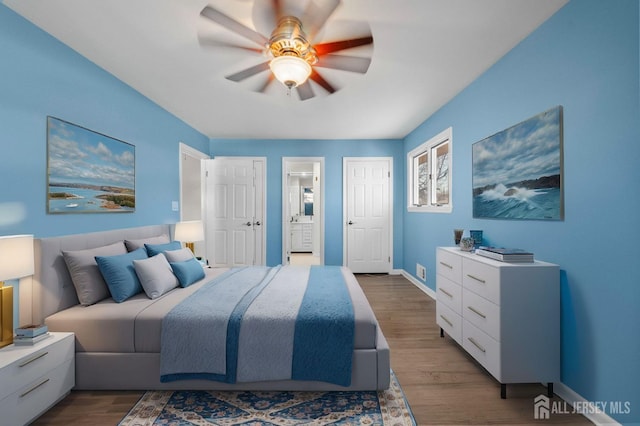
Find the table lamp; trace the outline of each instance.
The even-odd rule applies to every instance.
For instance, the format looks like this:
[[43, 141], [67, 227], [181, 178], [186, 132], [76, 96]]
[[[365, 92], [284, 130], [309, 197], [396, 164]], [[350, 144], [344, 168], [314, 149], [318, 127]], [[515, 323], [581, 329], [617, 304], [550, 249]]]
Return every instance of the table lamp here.
[[0, 236], [0, 347], [7, 346], [13, 342], [13, 287], [4, 285], [4, 280], [16, 279], [28, 276], [34, 274], [34, 254], [33, 235], [18, 235], [14, 236]]
[[175, 232], [175, 240], [184, 242], [186, 247], [190, 249], [195, 256], [194, 247], [194, 242], [204, 240], [204, 231], [203, 222], [200, 220], [195, 220], [193, 221], [184, 221], [176, 223]]

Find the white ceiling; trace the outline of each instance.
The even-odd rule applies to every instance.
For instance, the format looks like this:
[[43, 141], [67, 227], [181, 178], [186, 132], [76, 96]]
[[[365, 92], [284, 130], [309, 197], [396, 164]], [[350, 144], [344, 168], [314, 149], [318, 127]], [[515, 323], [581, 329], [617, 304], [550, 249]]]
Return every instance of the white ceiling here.
[[266, 60], [258, 54], [239, 49], [204, 47], [198, 37], [232, 42], [250, 43], [200, 16], [200, 11], [208, 4], [267, 36], [270, 31], [261, 17], [266, 0], [111, 0], [3, 0], [6, 5], [210, 138], [309, 139], [401, 139], [457, 94], [567, 2], [569, 0], [345, 0], [331, 17], [316, 42], [348, 38], [358, 34], [368, 23], [374, 38], [374, 45], [347, 51], [351, 55], [372, 56], [371, 66], [365, 75], [330, 69], [321, 69], [322, 76], [341, 89], [329, 96], [318, 87], [317, 97], [301, 102], [294, 93], [288, 98], [285, 87], [274, 81], [265, 94], [252, 91], [264, 78], [265, 73], [236, 84], [223, 77]]

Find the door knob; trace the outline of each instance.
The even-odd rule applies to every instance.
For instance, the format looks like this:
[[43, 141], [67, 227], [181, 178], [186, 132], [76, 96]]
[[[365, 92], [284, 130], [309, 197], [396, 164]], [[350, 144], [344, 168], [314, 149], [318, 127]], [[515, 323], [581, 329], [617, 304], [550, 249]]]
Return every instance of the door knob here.
[[256, 221], [255, 223], [254, 221], [254, 225], [259, 226], [261, 225], [261, 222], [260, 221]]
[[348, 225], [352, 225], [354, 223], [350, 220], [348, 223]]
[[252, 222], [249, 221], [244, 225], [248, 226], [252, 226]]

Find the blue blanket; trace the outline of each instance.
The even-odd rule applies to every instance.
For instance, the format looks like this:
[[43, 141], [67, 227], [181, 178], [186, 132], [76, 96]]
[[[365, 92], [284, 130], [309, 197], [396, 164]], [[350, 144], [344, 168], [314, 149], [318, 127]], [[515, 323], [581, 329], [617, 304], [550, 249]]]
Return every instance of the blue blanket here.
[[353, 306], [340, 267], [261, 267], [234, 268], [210, 282], [172, 309], [163, 321], [161, 352], [161, 382], [188, 379], [208, 379], [230, 383], [269, 380], [317, 380], [346, 386], [350, 385], [354, 339], [354, 315]]

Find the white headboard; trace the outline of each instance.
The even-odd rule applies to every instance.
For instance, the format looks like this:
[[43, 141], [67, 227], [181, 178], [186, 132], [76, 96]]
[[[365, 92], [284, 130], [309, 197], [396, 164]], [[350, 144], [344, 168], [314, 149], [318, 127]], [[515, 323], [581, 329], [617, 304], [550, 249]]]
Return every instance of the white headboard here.
[[139, 239], [163, 235], [167, 235], [171, 238], [171, 225], [154, 225], [140, 227], [54, 237], [44, 238], [34, 240], [35, 271], [32, 283], [32, 323], [42, 323], [45, 317], [79, 303], [77, 298], [75, 289], [62, 255], [62, 250], [79, 250], [95, 248], [127, 239]]

